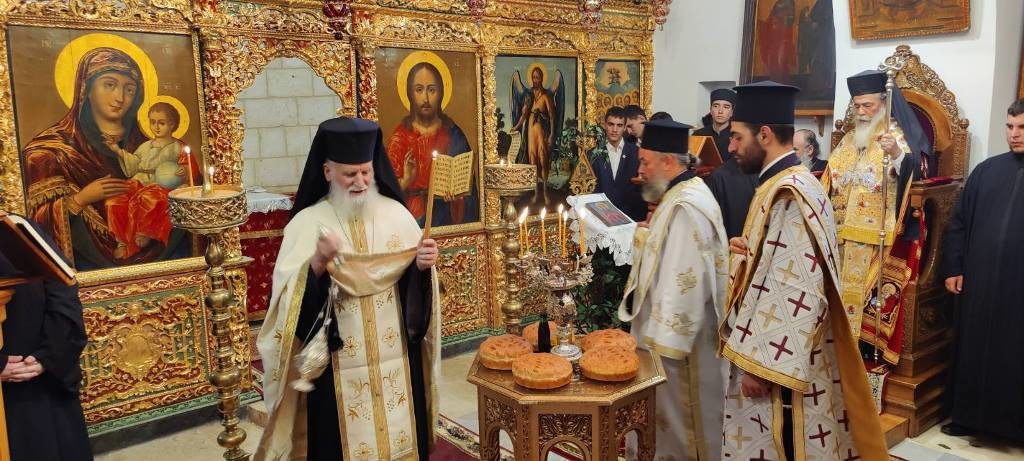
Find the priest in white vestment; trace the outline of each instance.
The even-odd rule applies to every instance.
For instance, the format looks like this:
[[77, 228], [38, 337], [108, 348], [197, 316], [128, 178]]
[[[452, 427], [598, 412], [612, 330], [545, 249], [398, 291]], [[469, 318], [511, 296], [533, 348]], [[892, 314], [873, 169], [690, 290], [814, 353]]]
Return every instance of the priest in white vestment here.
[[406, 209], [376, 123], [362, 119], [338, 118], [322, 122], [314, 139], [275, 267], [270, 307], [256, 343], [265, 368], [264, 397], [270, 415], [255, 460], [425, 460], [429, 457], [436, 397], [432, 383], [436, 382], [439, 346], [439, 307], [433, 267], [438, 254], [435, 241], [424, 237], [416, 221]]
[[634, 242], [634, 261], [619, 310], [620, 320], [633, 322], [631, 330], [641, 348], [652, 350], [661, 356], [668, 381], [656, 393], [656, 459], [689, 460], [720, 460], [723, 387], [727, 363], [716, 356], [717, 306], [723, 301], [727, 278], [727, 238], [718, 204], [709, 189], [690, 167], [696, 158], [688, 153], [689, 126], [665, 119], [645, 123], [639, 171], [646, 181], [642, 193], [647, 202], [659, 203], [645, 227], [638, 227]]
[[737, 87], [738, 99], [732, 125], [733, 142], [738, 146], [736, 157], [744, 173], [761, 173], [741, 237], [731, 239], [730, 283], [721, 328], [721, 354], [732, 363], [725, 407], [722, 460], [888, 460], [888, 455], [862, 361], [839, 295], [839, 263], [832, 206], [819, 181], [801, 164], [792, 147], [796, 88], [767, 81]]

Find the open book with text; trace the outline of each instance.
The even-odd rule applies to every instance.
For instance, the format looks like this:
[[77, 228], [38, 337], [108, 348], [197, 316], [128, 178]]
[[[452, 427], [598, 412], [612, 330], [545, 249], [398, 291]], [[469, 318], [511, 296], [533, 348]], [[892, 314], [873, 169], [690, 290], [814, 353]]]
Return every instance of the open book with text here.
[[21, 216], [8, 214], [0, 218], [0, 250], [7, 259], [26, 277], [40, 277], [60, 281], [68, 285], [75, 283], [76, 272], [36, 230], [31, 224]]
[[435, 197], [456, 198], [470, 194], [474, 167], [474, 156], [472, 150], [455, 156], [440, 155], [432, 160], [432, 189]]

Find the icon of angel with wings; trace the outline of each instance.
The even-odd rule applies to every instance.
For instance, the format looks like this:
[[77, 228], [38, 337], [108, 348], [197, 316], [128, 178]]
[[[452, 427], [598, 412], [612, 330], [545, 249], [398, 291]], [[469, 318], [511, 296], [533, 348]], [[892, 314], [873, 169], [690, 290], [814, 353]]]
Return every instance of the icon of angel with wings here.
[[537, 166], [538, 179], [543, 200], [547, 204], [547, 180], [549, 175], [551, 154], [554, 147], [554, 140], [558, 138], [563, 127], [565, 108], [565, 87], [561, 71], [556, 69], [549, 90], [545, 85], [548, 74], [544, 65], [535, 61], [527, 70], [531, 85], [528, 89], [524, 84], [520, 73], [517, 69], [511, 76], [510, 106], [515, 122], [510, 131], [514, 134], [519, 133], [520, 141], [516, 159], [517, 163], [530, 163]]

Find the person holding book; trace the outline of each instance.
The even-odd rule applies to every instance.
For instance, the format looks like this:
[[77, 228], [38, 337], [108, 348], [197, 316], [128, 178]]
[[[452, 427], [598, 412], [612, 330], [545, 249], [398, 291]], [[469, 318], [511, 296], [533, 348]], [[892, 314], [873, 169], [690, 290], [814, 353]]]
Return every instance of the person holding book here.
[[646, 227], [638, 228], [634, 237], [633, 264], [618, 313], [621, 320], [632, 321], [632, 332], [641, 348], [650, 349], [661, 356], [668, 383], [659, 390], [656, 397], [657, 444], [655, 459], [720, 460], [723, 388], [727, 363], [715, 356], [717, 341], [717, 307], [724, 298], [727, 281], [727, 239], [719, 209], [709, 189], [689, 166], [696, 160], [688, 151], [690, 126], [661, 119], [646, 123], [641, 145], [639, 174], [646, 180], [643, 187], [644, 199], [657, 205]]
[[[77, 285], [70, 285], [54, 280], [33, 280], [15, 287], [13, 295], [6, 305], [7, 318], [2, 325], [4, 345], [0, 350], [0, 383], [2, 387], [11, 461], [84, 461], [93, 459], [79, 395], [82, 375], [78, 359], [87, 342]], [[31, 242], [5, 236], [5, 250], [0, 255], [0, 278], [36, 276], [26, 264], [26, 256], [32, 249], [13, 250], [12, 245], [29, 246]], [[7, 221], [16, 220], [32, 227], [39, 239], [54, 250], [55, 257], [60, 257], [58, 245], [39, 226], [20, 217], [0, 212], [0, 217]]]
[[[401, 188], [407, 199], [409, 210], [421, 226], [425, 225], [429, 185], [434, 154], [441, 156], [455, 156], [471, 151], [467, 137], [456, 123], [444, 113], [442, 106], [446, 90], [440, 72], [431, 62], [421, 62], [411, 67], [406, 80], [406, 92], [409, 103], [409, 115], [403, 118], [387, 141], [387, 151]], [[438, 226], [479, 221], [479, 200], [471, 190], [470, 195], [458, 197], [436, 196], [434, 200], [432, 226]]]

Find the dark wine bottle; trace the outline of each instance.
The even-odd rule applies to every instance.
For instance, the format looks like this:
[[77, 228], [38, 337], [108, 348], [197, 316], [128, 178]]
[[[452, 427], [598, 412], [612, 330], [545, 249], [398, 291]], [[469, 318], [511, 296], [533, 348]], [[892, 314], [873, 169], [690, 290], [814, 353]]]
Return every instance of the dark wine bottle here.
[[538, 348], [539, 352], [547, 353], [551, 351], [551, 334], [546, 314], [541, 319], [538, 328]]

